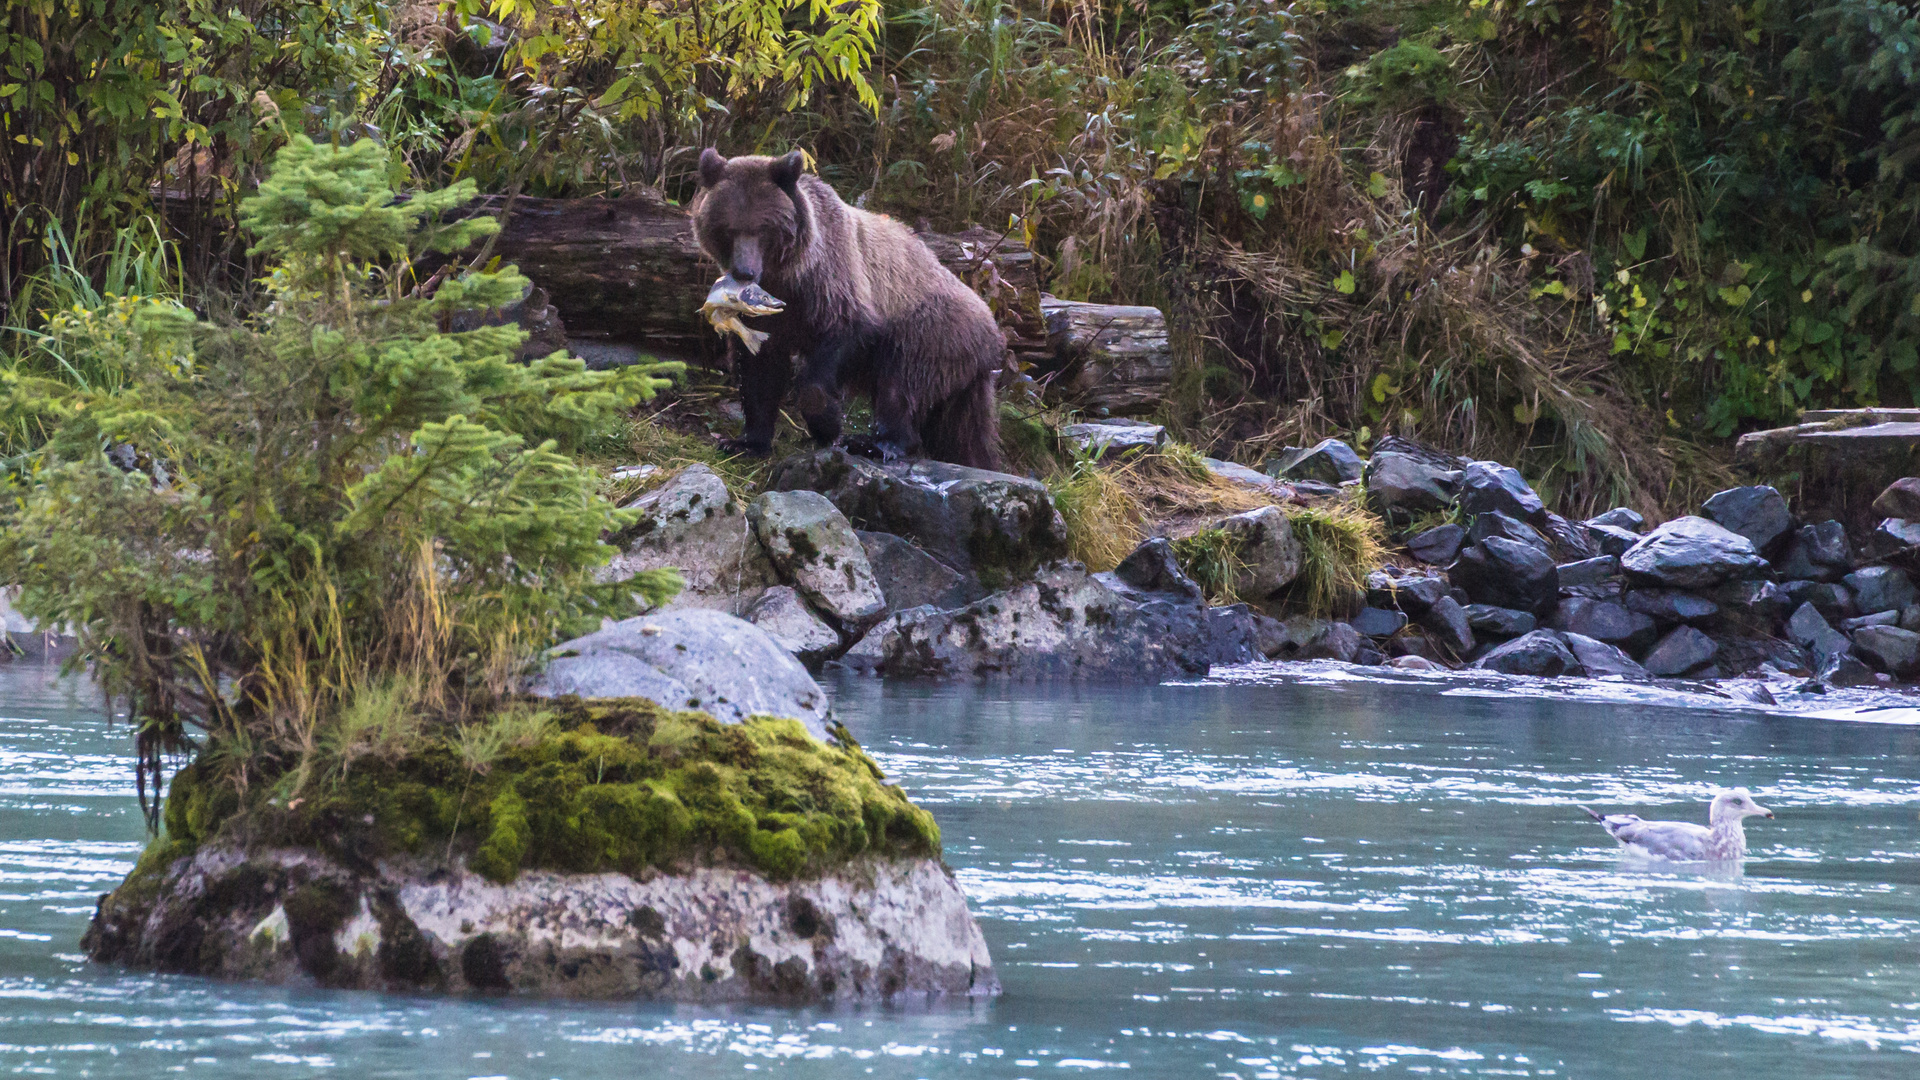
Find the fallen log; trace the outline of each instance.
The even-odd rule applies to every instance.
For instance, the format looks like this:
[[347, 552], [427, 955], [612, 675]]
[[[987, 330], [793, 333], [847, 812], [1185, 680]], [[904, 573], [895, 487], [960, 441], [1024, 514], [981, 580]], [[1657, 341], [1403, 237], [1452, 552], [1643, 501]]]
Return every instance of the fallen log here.
[[[699, 309], [718, 270], [697, 248], [687, 210], [652, 190], [613, 198], [553, 199], [519, 197], [492, 251], [503, 264], [513, 264], [547, 294], [565, 325], [568, 337], [586, 346], [625, 345], [662, 357], [683, 359], [718, 367], [724, 363], [724, 342], [699, 316]], [[1052, 356], [1042, 315], [1035, 256], [1017, 239], [976, 227], [956, 234], [919, 234], [940, 261], [988, 300], [1007, 333], [1016, 357], [1039, 364]], [[505, 197], [491, 196], [474, 203], [474, 211], [498, 213]]]

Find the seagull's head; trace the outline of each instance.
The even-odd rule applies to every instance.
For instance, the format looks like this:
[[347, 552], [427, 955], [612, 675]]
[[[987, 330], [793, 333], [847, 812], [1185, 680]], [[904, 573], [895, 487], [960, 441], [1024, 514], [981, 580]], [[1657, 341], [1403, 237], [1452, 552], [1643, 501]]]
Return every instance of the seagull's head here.
[[1774, 817], [1773, 812], [1756, 803], [1747, 788], [1741, 787], [1721, 792], [1712, 800], [1709, 819], [1714, 822], [1731, 819], [1737, 820], [1752, 816]]

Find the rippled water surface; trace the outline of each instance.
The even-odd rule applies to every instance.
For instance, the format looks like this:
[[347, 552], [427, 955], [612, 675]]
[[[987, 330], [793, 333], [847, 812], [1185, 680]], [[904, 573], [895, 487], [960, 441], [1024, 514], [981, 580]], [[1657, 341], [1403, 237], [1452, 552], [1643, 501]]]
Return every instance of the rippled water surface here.
[[[1920, 1067], [1920, 728], [1647, 704], [1559, 700], [1437, 685], [1241, 678], [1202, 685], [1126, 689], [838, 684], [838, 711], [887, 769], [936, 814], [1007, 988], [998, 1002], [914, 1010], [730, 1010], [415, 998], [251, 987], [125, 972], [86, 964], [76, 946], [96, 898], [129, 869], [143, 842], [122, 728], [108, 730], [89, 700], [42, 668], [0, 665], [0, 1071], [80, 1076], [275, 1076], [338, 1071], [363, 1077], [700, 1077], [758, 1071], [815, 1077], [1059, 1076], [1099, 1068], [1170, 1077], [1402, 1075], [1602, 1078], [1913, 1077]], [[1627, 865], [1574, 804], [1696, 818], [1708, 783], [1750, 785], [1779, 820], [1754, 822], [1745, 879], [1715, 880]]]

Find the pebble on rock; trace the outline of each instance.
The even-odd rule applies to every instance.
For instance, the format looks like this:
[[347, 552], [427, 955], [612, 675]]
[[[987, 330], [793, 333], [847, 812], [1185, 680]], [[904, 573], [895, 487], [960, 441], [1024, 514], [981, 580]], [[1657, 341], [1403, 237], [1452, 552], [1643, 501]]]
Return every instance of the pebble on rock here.
[[1620, 571], [1618, 559], [1612, 556], [1601, 556], [1576, 562], [1560, 564], [1557, 568], [1560, 587], [1564, 589], [1575, 586], [1600, 584], [1617, 577]]
[[1453, 504], [1461, 475], [1459, 471], [1439, 468], [1407, 453], [1379, 450], [1369, 460], [1364, 476], [1368, 498], [1381, 516], [1391, 521], [1405, 521], [1422, 514], [1445, 510]]
[[1649, 673], [1644, 667], [1614, 645], [1572, 632], [1566, 632], [1561, 635], [1569, 650], [1578, 662], [1585, 675], [1595, 678], [1613, 676], [1641, 679], [1648, 677]]
[[1476, 515], [1469, 533], [1470, 540], [1477, 543], [1492, 537], [1499, 537], [1530, 546], [1543, 553], [1551, 554], [1551, 545], [1544, 535], [1527, 523], [1503, 512], [1490, 510]]
[[1698, 622], [1718, 614], [1720, 606], [1713, 601], [1697, 594], [1680, 590], [1652, 589], [1636, 589], [1625, 594], [1624, 603], [1628, 610], [1646, 615], [1661, 623]]
[[1640, 541], [1641, 537], [1637, 534], [1624, 528], [1603, 524], [1588, 522], [1583, 526], [1593, 547], [1601, 553], [1617, 557], [1624, 554]]
[[1450, 596], [1442, 596], [1420, 618], [1421, 624], [1439, 645], [1457, 657], [1464, 657], [1473, 650], [1475, 642], [1469, 619], [1464, 609]]

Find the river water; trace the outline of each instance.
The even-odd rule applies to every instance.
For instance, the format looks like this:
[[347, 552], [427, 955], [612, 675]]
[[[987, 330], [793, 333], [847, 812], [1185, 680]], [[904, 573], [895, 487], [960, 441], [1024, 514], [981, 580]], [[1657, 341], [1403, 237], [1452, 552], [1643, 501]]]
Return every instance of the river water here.
[[[255, 987], [128, 972], [87, 964], [76, 946], [96, 898], [129, 869], [143, 842], [123, 727], [109, 729], [83, 689], [39, 666], [0, 666], [0, 1072], [96, 1077], [353, 1075], [357, 1077], [1062, 1076], [1110, 1068], [1153, 1077], [1262, 1077], [1883, 1078], [1920, 1076], [1920, 729], [1911, 710], [1861, 713], [1882, 723], [1707, 708], [1699, 699], [1580, 701], [1435, 680], [1384, 682], [1247, 671], [1203, 684], [1121, 688], [838, 683], [837, 711], [893, 776], [935, 813], [1006, 985], [1001, 1000], [911, 1009], [806, 1010], [434, 999]], [[1716, 879], [1628, 864], [1574, 805], [1699, 819], [1707, 784], [1748, 784], [1779, 819], [1753, 821], [1745, 877]]]

